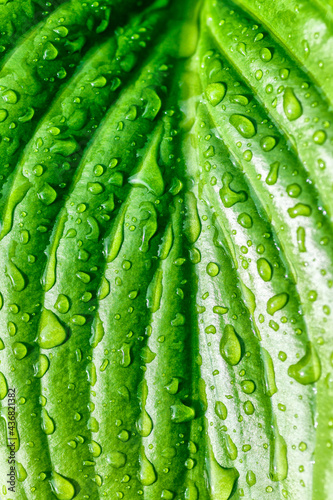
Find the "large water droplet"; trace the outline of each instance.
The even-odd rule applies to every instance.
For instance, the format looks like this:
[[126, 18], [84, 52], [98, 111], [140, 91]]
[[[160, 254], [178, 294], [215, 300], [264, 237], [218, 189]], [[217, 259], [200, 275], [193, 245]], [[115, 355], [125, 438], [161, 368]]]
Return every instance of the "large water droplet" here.
[[2, 400], [7, 396], [8, 390], [7, 380], [6, 379], [2, 372], [0, 372], [0, 400]]
[[195, 417], [195, 413], [194, 409], [190, 407], [185, 405], [180, 401], [173, 405], [171, 407], [171, 420], [175, 423], [179, 423], [188, 422], [194, 419]]
[[229, 121], [244, 138], [251, 138], [256, 134], [256, 130], [254, 125], [252, 121], [248, 118], [242, 115], [238, 114], [234, 114], [230, 117]]
[[267, 137], [263, 137], [260, 141], [260, 144], [262, 148], [265, 152], [269, 152], [274, 149], [277, 143], [275, 137], [271, 136], [265, 136]]
[[39, 190], [37, 194], [39, 199], [41, 200], [43, 204], [47, 206], [51, 204], [56, 200], [57, 196], [57, 192], [47, 183], [46, 183], [42, 186], [41, 190]]
[[277, 427], [276, 422], [274, 422], [273, 429], [273, 435], [271, 443], [270, 454], [270, 477], [272, 481], [281, 481], [287, 478], [288, 471], [287, 450], [287, 446], [283, 437], [279, 433]]
[[7, 264], [7, 272], [11, 282], [14, 291], [19, 292], [23, 290], [25, 288], [26, 284], [25, 279], [23, 275], [16, 265], [11, 261], [9, 260]]
[[313, 140], [316, 144], [320, 145], [324, 144], [327, 138], [327, 135], [325, 131], [323, 130], [317, 130], [313, 135]]
[[230, 208], [237, 203], [243, 202], [247, 200], [247, 194], [245, 191], [241, 191], [237, 192], [231, 189], [230, 185], [233, 179], [232, 175], [228, 172], [223, 175], [222, 181], [224, 186], [220, 190], [220, 197], [223, 204], [226, 208]]
[[294, 218], [299, 216], [303, 216], [307, 217], [311, 215], [312, 211], [312, 209], [309, 205], [301, 204], [303, 203], [298, 203], [293, 207], [288, 209], [288, 213], [291, 218]]
[[49, 360], [47, 356], [43, 354], [40, 354], [37, 362], [34, 366], [34, 376], [37, 378], [42, 378], [45, 374], [47, 371], [49, 367]]
[[156, 473], [154, 467], [148, 459], [147, 460], [143, 446], [141, 448], [140, 459], [140, 463], [139, 478], [143, 486], [149, 486], [153, 484], [157, 479]]
[[229, 469], [221, 467], [215, 458], [211, 444], [209, 441], [208, 446], [208, 452], [206, 458], [206, 466], [210, 488], [211, 500], [229, 500], [234, 487], [239, 475], [238, 471], [234, 468], [229, 468]]
[[269, 299], [267, 303], [267, 311], [270, 315], [274, 315], [274, 313], [282, 309], [287, 303], [289, 299], [289, 295], [286, 293], [279, 293], [281, 294], [277, 294]]
[[44, 49], [43, 58], [45, 60], [55, 60], [58, 55], [58, 51], [54, 45], [50, 42], [47, 42], [45, 45]]
[[236, 446], [234, 442], [232, 440], [229, 434], [226, 437], [225, 441], [227, 453], [229, 457], [231, 460], [235, 460], [236, 459], [238, 455], [238, 451]]
[[20, 342], [16, 342], [13, 344], [13, 348], [14, 356], [19, 360], [23, 359], [27, 354], [28, 352], [27, 346], [24, 344]]
[[197, 201], [195, 195], [191, 192], [185, 194], [185, 205], [186, 215], [183, 226], [185, 236], [186, 236], [190, 244], [194, 244], [198, 238], [200, 234], [201, 230], [201, 225], [197, 209]]
[[273, 362], [271, 357], [267, 350], [262, 347], [261, 350], [261, 356], [263, 363], [263, 369], [264, 389], [265, 393], [271, 398], [277, 391], [275, 380], [275, 374]]
[[241, 345], [237, 335], [232, 325], [225, 325], [224, 332], [220, 342], [220, 351], [222, 356], [227, 362], [229, 364], [233, 366], [238, 364], [241, 358]]
[[16, 461], [16, 472], [18, 481], [23, 482], [27, 477], [27, 473], [25, 469], [22, 464]]
[[153, 427], [153, 423], [151, 418], [146, 411], [147, 410], [143, 410], [137, 422], [137, 428], [140, 435], [140, 436], [144, 437], [148, 437], [149, 436], [151, 432]]
[[278, 162], [273, 162], [270, 166], [270, 170], [268, 176], [267, 174], [266, 183], [269, 185], [273, 185], [277, 182], [280, 163]]
[[298, 382], [303, 385], [307, 385], [315, 382], [320, 379], [321, 373], [321, 364], [320, 359], [317, 353], [315, 348], [311, 342], [308, 342], [306, 348], [306, 352], [304, 356], [295, 364], [290, 366], [288, 370], [288, 375], [293, 378]]
[[65, 341], [66, 337], [66, 331], [60, 323], [56, 315], [51, 311], [47, 309], [44, 309], [41, 315], [39, 326], [38, 338], [37, 340], [40, 347], [44, 349], [50, 349], [56, 347], [60, 345]]
[[225, 420], [227, 417], [228, 413], [227, 408], [224, 403], [220, 401], [216, 401], [215, 406], [215, 412], [218, 417], [223, 420]]
[[257, 266], [258, 272], [260, 276], [263, 280], [267, 282], [271, 280], [272, 276], [272, 268], [269, 262], [264, 258], [260, 258], [257, 262]]
[[226, 88], [225, 84], [224, 84], [220, 82], [216, 83], [212, 83], [208, 85], [205, 91], [205, 94], [207, 99], [210, 104], [214, 107], [221, 103], [226, 93]]
[[42, 408], [42, 428], [45, 433], [45, 434], [50, 435], [54, 433], [55, 427], [53, 419], [50, 417], [46, 409], [44, 408]]
[[68, 479], [54, 471], [52, 474], [50, 482], [51, 488], [53, 492], [58, 500], [72, 500], [75, 494], [75, 490], [73, 485]]
[[289, 121], [293, 121], [299, 118], [302, 114], [302, 107], [300, 102], [295, 95], [293, 91], [294, 90], [289, 87], [288, 86], [285, 90], [283, 97], [283, 106], [285, 114]]
[[68, 312], [69, 311], [70, 305], [69, 300], [67, 296], [63, 294], [59, 294], [56, 302], [54, 306], [60, 313], [64, 314]]
[[265, 47], [260, 50], [260, 57], [263, 61], [268, 62], [272, 59], [272, 53], [270, 49], [266, 47]]

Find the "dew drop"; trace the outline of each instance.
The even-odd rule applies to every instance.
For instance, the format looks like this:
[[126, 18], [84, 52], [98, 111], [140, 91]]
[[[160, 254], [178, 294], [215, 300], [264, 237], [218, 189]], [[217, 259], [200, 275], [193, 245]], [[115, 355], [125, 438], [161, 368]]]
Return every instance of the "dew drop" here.
[[254, 125], [252, 121], [248, 118], [242, 115], [238, 114], [234, 114], [230, 117], [229, 121], [234, 128], [245, 138], [251, 138], [256, 134], [256, 130]]
[[306, 352], [304, 356], [295, 364], [290, 366], [288, 370], [288, 375], [293, 378], [302, 385], [306, 385], [314, 383], [320, 378], [321, 374], [321, 364], [320, 359], [317, 353], [315, 348], [311, 342], [308, 342], [306, 348]]
[[240, 342], [236, 333], [233, 326], [229, 324], [225, 326], [224, 330], [223, 335], [220, 342], [220, 352], [225, 361], [232, 366], [234, 366], [238, 364], [241, 358], [242, 351]]
[[216, 82], [218, 83], [212, 83], [208, 85], [205, 91], [205, 94], [207, 99], [210, 104], [214, 107], [221, 103], [226, 93], [226, 85], [220, 82]]
[[66, 334], [65, 330], [54, 313], [48, 309], [44, 309], [41, 315], [39, 326], [38, 337], [38, 343], [41, 348], [46, 349], [50, 349], [56, 347], [60, 345], [64, 342], [66, 338]]
[[302, 111], [302, 106], [300, 102], [294, 93], [293, 89], [289, 87], [287, 87], [284, 92], [283, 99], [283, 104], [284, 112], [286, 116], [289, 121], [293, 121], [299, 118], [302, 114], [303, 110]]

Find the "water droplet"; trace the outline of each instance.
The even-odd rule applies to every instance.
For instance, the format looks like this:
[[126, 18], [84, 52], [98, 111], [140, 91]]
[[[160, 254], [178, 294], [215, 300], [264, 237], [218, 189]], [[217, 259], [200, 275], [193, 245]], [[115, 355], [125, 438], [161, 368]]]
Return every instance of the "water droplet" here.
[[143, 446], [141, 448], [140, 459], [140, 463], [139, 478], [143, 486], [149, 486], [153, 484], [157, 479], [156, 473], [154, 467], [148, 459], [147, 460]]
[[37, 362], [34, 366], [34, 376], [37, 378], [42, 378], [47, 371], [49, 367], [49, 360], [47, 356], [43, 354], [40, 354]]
[[259, 260], [258, 258], [257, 265], [258, 273], [263, 280], [267, 282], [271, 280], [272, 276], [272, 268], [269, 262], [264, 258], [260, 258]]
[[236, 47], [237, 51], [244, 56], [246, 56], [246, 47], [245, 43], [241, 42], [239, 42]]
[[16, 472], [18, 481], [23, 482], [27, 477], [27, 473], [25, 469], [22, 464], [16, 461]]
[[107, 461], [113, 468], [118, 469], [124, 467], [126, 463], [127, 459], [126, 455], [124, 453], [117, 451], [112, 451], [107, 457]]
[[287, 446], [283, 437], [279, 434], [276, 423], [274, 421], [273, 430], [273, 436], [270, 449], [270, 477], [272, 481], [283, 481], [287, 477], [288, 471], [287, 450]]
[[286, 116], [289, 121], [293, 121], [299, 118], [302, 114], [302, 106], [300, 102], [290, 87], [287, 87], [284, 92], [283, 99], [283, 104], [284, 112]]
[[42, 202], [44, 205], [48, 206], [54, 202], [56, 200], [57, 196], [57, 192], [47, 183], [45, 183], [42, 187], [37, 193], [38, 197]]
[[256, 483], [256, 476], [252, 470], [249, 470], [246, 475], [246, 479], [247, 483], [250, 487], [254, 486]]
[[177, 394], [177, 393], [179, 389], [179, 379], [175, 377], [174, 377], [169, 384], [165, 386], [166, 390], [171, 394], [173, 395]]
[[215, 457], [213, 451], [212, 446], [209, 439], [208, 443], [208, 452], [206, 456], [206, 470], [207, 470], [210, 489], [211, 498], [215, 500], [227, 500], [230, 498], [236, 482], [239, 476], [238, 471], [234, 468], [224, 468], [220, 466]]
[[58, 26], [55, 28], [53, 28], [53, 31], [58, 34], [62, 38], [67, 36], [68, 34], [68, 29], [64, 26]]
[[72, 484], [68, 479], [54, 471], [53, 470], [50, 482], [51, 488], [53, 492], [58, 500], [71, 500], [74, 498], [75, 492], [74, 486]]
[[260, 50], [260, 57], [263, 61], [268, 62], [272, 59], [272, 53], [270, 49], [265, 47]]
[[270, 166], [270, 170], [268, 176], [267, 174], [266, 183], [269, 185], [273, 185], [277, 182], [280, 163], [278, 162], [273, 162]]
[[12, 347], [13, 348], [14, 356], [19, 360], [23, 359], [28, 353], [28, 349], [27, 349], [26, 345], [20, 342], [15, 342]]
[[290, 366], [288, 370], [288, 375], [293, 378], [302, 385], [306, 385], [311, 384], [315, 382], [320, 379], [321, 373], [321, 366], [320, 359], [317, 353], [315, 348], [311, 342], [308, 342], [306, 348], [306, 352], [304, 356], [295, 364]]
[[307, 217], [311, 215], [312, 211], [312, 208], [308, 205], [306, 205], [302, 203], [298, 203], [293, 207], [288, 209], [288, 213], [291, 218], [294, 218], [299, 216], [303, 216]]
[[326, 132], [322, 130], [317, 130], [313, 135], [313, 140], [316, 144], [320, 145], [324, 144], [327, 138], [327, 136]]
[[257, 70], [255, 74], [256, 81], [257, 79], [258, 81], [261, 80], [261, 79], [263, 75], [263, 74], [262, 70]]
[[230, 96], [230, 102], [242, 105], [242, 106], [246, 106], [249, 102], [249, 100], [246, 96], [238, 94], [235, 94]]
[[288, 69], [284, 68], [283, 68], [279, 70], [279, 74], [281, 79], [284, 80], [288, 79], [290, 72]]
[[230, 436], [231, 435], [227, 435], [225, 441], [227, 453], [229, 457], [231, 460], [235, 460], [236, 459], [238, 455], [238, 451], [236, 446], [234, 442], [232, 440]]
[[249, 401], [244, 402], [244, 403], [243, 407], [246, 414], [248, 415], [252, 415], [254, 413], [255, 409], [251, 401], [247, 400]]
[[120, 351], [122, 356], [120, 364], [124, 367], [126, 368], [127, 367], [131, 364], [132, 361], [131, 356], [131, 348], [130, 344], [126, 343], [124, 343], [121, 348]]
[[220, 271], [219, 265], [213, 262], [210, 262], [207, 266], [206, 271], [209, 276], [214, 277], [218, 275]]
[[222, 181], [224, 186], [220, 190], [220, 197], [222, 202], [225, 207], [229, 208], [236, 204], [236, 203], [243, 202], [247, 200], [247, 194], [245, 191], [241, 191], [237, 192], [231, 189], [230, 185], [233, 179], [232, 175], [228, 172], [223, 175]]
[[207, 86], [205, 92], [206, 97], [209, 103], [214, 107], [221, 103], [226, 93], [226, 87], [224, 83], [219, 82], [217, 83], [212, 83]]
[[19, 292], [23, 290], [25, 288], [26, 284], [25, 279], [23, 275], [16, 265], [10, 260], [9, 260], [7, 264], [7, 269], [6, 269], [12, 285], [14, 291]]
[[243, 380], [241, 383], [242, 391], [246, 394], [252, 394], [255, 390], [256, 387], [254, 382], [250, 380]]
[[166, 500], [173, 500], [174, 498], [174, 493], [168, 490], [164, 489], [162, 492], [161, 497], [161, 499]]
[[295, 183], [287, 186], [286, 190], [289, 196], [293, 198], [295, 198], [299, 196], [301, 194], [302, 190], [301, 186], [298, 185], [300, 184]]
[[57, 154], [61, 155], [65, 157], [69, 156], [73, 154], [79, 149], [79, 145], [78, 144], [73, 137], [68, 139], [64, 140], [54, 140], [50, 150], [53, 154]]
[[43, 58], [45, 60], [55, 60], [58, 55], [58, 51], [54, 45], [50, 42], [47, 42], [45, 45], [44, 49]]
[[93, 362], [89, 362], [86, 368], [86, 370], [88, 383], [93, 387], [96, 383], [97, 379], [96, 368], [94, 363]]
[[162, 102], [159, 96], [155, 90], [151, 87], [146, 87], [142, 92], [142, 99], [146, 102], [146, 106], [142, 116], [148, 120], [153, 121], [156, 117], [161, 108]]
[[92, 87], [101, 88], [105, 87], [106, 83], [107, 85], [107, 79], [102, 75], [100, 75], [92, 81], [91, 84]]
[[175, 423], [179, 423], [188, 422], [194, 419], [195, 417], [195, 413], [194, 409], [190, 407], [185, 405], [181, 402], [180, 401], [173, 405], [171, 407], [171, 420]]
[[228, 413], [227, 408], [224, 403], [220, 401], [216, 401], [215, 406], [215, 412], [218, 417], [223, 420], [225, 420], [227, 417]]
[[45, 434], [50, 435], [54, 433], [55, 427], [53, 419], [51, 418], [45, 408], [42, 408], [42, 413], [41, 411], [42, 417], [42, 428], [45, 433]]
[[299, 227], [297, 230], [297, 236], [298, 250], [301, 252], [306, 252], [305, 241], [305, 230], [303, 227]]
[[256, 42], [260, 41], [264, 38], [264, 34], [263, 33], [259, 33], [257, 34], [256, 34], [254, 38], [254, 42]]
[[2, 372], [0, 372], [0, 400], [2, 400], [7, 396], [8, 390], [7, 380], [6, 379]]
[[38, 343], [41, 348], [46, 349], [50, 349], [56, 347], [60, 345], [65, 341], [66, 337], [66, 331], [60, 323], [56, 315], [51, 311], [47, 309], [44, 309], [41, 315], [39, 326], [38, 337]]
[[70, 305], [69, 300], [67, 296], [62, 294], [59, 294], [56, 302], [54, 306], [60, 313], [64, 314], [68, 312], [70, 307]]
[[232, 325], [226, 325], [224, 329], [223, 335], [220, 342], [220, 352], [222, 356], [226, 362], [233, 366], [238, 364], [241, 358], [242, 351], [240, 342], [236, 333]]
[[265, 136], [267, 137], [263, 137], [260, 141], [260, 144], [262, 148], [265, 152], [269, 152], [272, 150], [273, 150], [277, 143], [276, 139], [272, 136]]
[[270, 315], [274, 315], [274, 313], [282, 309], [287, 303], [289, 299], [289, 295], [286, 293], [279, 293], [281, 294], [277, 294], [269, 299], [267, 303], [267, 311]]
[[140, 435], [140, 436], [144, 437], [148, 437], [150, 434], [153, 428], [153, 423], [151, 418], [146, 411], [147, 410], [143, 410], [137, 422], [137, 428]]
[[248, 229], [252, 227], [253, 223], [252, 219], [250, 215], [246, 213], [242, 213], [238, 216], [237, 221], [242, 227], [243, 227]]
[[271, 357], [267, 350], [261, 347], [261, 356], [263, 363], [263, 373], [264, 385], [263, 383], [265, 393], [271, 398], [277, 391], [275, 380], [275, 374], [273, 362]]
[[194, 244], [198, 238], [200, 234], [201, 230], [201, 225], [197, 209], [197, 200], [195, 195], [191, 192], [185, 194], [185, 212], [186, 216], [184, 221], [183, 226], [184, 233], [188, 240], [190, 244]]
[[17, 92], [11, 89], [4, 91], [1, 98], [7, 103], [10, 104], [16, 104], [18, 100], [18, 96]]
[[256, 134], [256, 130], [254, 125], [252, 121], [248, 118], [242, 115], [238, 114], [234, 114], [230, 117], [229, 121], [244, 138], [251, 138]]
[[1, 122], [5, 121], [8, 115], [8, 111], [4, 109], [0, 109], [0, 122]]

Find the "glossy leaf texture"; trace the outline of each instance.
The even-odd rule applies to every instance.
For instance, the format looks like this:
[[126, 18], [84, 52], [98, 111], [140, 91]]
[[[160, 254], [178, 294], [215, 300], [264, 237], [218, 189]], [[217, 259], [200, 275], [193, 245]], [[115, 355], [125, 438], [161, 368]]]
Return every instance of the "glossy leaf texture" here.
[[[333, 267], [332, 217], [333, 163], [331, 53], [333, 32], [331, 4], [317, 0], [262, 2], [203, 0], [199, 2], [111, 0], [90, 3], [74, 0], [55, 5], [3, 2], [0, 20], [3, 58], [0, 73], [1, 196], [0, 201], [0, 499], [5, 500], [84, 500], [88, 499], [167, 500], [330, 500], [333, 486], [333, 349], [332, 307]], [[15, 454], [15, 492], [9, 488], [10, 450]], [[15, 392], [15, 423], [12, 427], [12, 388]]]

